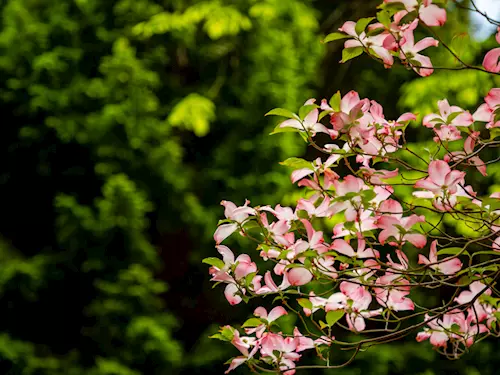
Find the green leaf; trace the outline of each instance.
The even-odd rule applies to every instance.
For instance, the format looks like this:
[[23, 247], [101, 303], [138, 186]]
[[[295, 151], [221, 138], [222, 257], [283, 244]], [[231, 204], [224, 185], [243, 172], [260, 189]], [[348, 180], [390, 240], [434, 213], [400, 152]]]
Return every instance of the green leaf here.
[[321, 330], [322, 329], [324, 329], [329, 327], [326, 323], [321, 320], [319, 322]]
[[335, 111], [338, 112], [340, 111], [341, 98], [341, 94], [340, 91], [337, 91], [331, 98], [329, 102], [330, 107]]
[[245, 276], [245, 286], [248, 288], [253, 285], [252, 284], [253, 279], [257, 273], [258, 272], [252, 272]]
[[315, 109], [319, 108], [319, 106], [318, 105], [310, 104], [312, 105], [307, 105], [300, 107], [299, 112], [299, 118], [303, 120], [309, 113]]
[[218, 339], [224, 341], [231, 341], [234, 337], [234, 328], [230, 327], [221, 327], [219, 333], [213, 335], [208, 337], [211, 338]]
[[357, 21], [355, 26], [355, 30], [356, 34], [360, 35], [361, 33], [365, 31], [366, 28], [371, 21], [375, 19], [374, 17], [368, 17], [366, 18], [362, 18]]
[[304, 298], [301, 298], [297, 299], [298, 304], [302, 307], [307, 309], [312, 310], [313, 308], [313, 306], [309, 299]]
[[404, 234], [407, 233], [407, 230], [402, 226], [398, 224], [394, 224], [393, 226], [397, 228], [400, 234]]
[[365, 205], [367, 204], [376, 197], [376, 193], [372, 190], [366, 189], [368, 190], [363, 190], [360, 192], [362, 199], [362, 200]]
[[391, 16], [398, 12], [398, 11], [405, 10], [405, 6], [403, 3], [397, 2], [393, 2], [391, 3], [384, 3], [377, 7], [380, 9], [385, 10], [391, 15]]
[[326, 317], [327, 324], [331, 327], [332, 326], [340, 319], [345, 315], [345, 311], [343, 310], [333, 310], [335, 311], [331, 311], [327, 312]]
[[[317, 257], [318, 255], [318, 253], [316, 251], [312, 250], [308, 250], [303, 252], [302, 252], [297, 255], [297, 258]], [[500, 256], [500, 253], [499, 254]]]
[[368, 30], [370, 31], [366, 32], [366, 36], [369, 37], [375, 36], [380, 34], [384, 32], [386, 30], [383, 28], [375, 28], [377, 29]]
[[446, 118], [446, 123], [449, 124], [457, 117], [463, 113], [464, 112], [457, 111], [459, 112], [454, 112], [448, 115], [447, 120]]
[[243, 323], [241, 327], [243, 328], [248, 327], [256, 327], [262, 324], [263, 324], [262, 320], [261, 320], [257, 318], [250, 318]]
[[351, 48], [343, 49], [342, 54], [342, 58], [341, 63], [344, 63], [362, 54], [363, 52], [363, 48], [361, 47], [353, 47], [355, 48]]
[[389, 28], [391, 23], [391, 18], [389, 12], [385, 10], [384, 10], [377, 12], [377, 20], [387, 28]]
[[333, 112], [329, 110], [325, 110], [321, 112], [318, 118], [318, 122], [319, 121], [327, 115]]
[[329, 34], [328, 34], [322, 42], [322, 43], [326, 43], [331, 42], [337, 40], [344, 39], [352, 37], [348, 35], [340, 32], [334, 32]]
[[353, 263], [353, 259], [349, 257], [341, 255], [337, 255], [339, 256], [335, 257], [335, 260], [340, 262], [342, 263], [351, 264]]
[[460, 327], [457, 323], [453, 323], [450, 329], [452, 331], [450, 332], [456, 333], [460, 333]]
[[[464, 248], [456, 247], [452, 247], [448, 248], [442, 249], [437, 252], [437, 255], [456, 255], [460, 253], [463, 249]], [[464, 254], [468, 254], [467, 250], [466, 252], [465, 250]]]
[[279, 123], [269, 135], [272, 135], [280, 133], [286, 133], [290, 132], [299, 133], [304, 131], [302, 130], [291, 127], [280, 127], [280, 125]]
[[300, 158], [292, 157], [280, 162], [281, 166], [282, 165], [296, 169], [297, 169], [307, 168], [313, 170], [312, 163], [306, 160]]
[[290, 118], [298, 119], [297, 115], [294, 113], [286, 109], [282, 108], [275, 108], [265, 114], [265, 116], [273, 115], [285, 117]]
[[210, 257], [203, 259], [202, 262], [203, 263], [213, 266], [218, 267], [216, 268], [222, 269], [225, 267], [225, 263], [220, 259], [215, 257]]

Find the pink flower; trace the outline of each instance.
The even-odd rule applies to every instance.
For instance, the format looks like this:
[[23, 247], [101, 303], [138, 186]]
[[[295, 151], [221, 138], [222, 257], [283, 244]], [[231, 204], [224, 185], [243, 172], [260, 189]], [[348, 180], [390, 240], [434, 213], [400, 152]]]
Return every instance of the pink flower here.
[[239, 290], [237, 285], [232, 283], [231, 283], [227, 285], [225, 289], [224, 294], [227, 300], [231, 305], [235, 305], [241, 303], [242, 299], [237, 293], [241, 290]]
[[474, 121], [473, 116], [468, 112], [457, 106], [450, 106], [447, 100], [443, 98], [443, 100], [438, 101], [439, 114], [430, 114], [425, 116], [423, 120], [423, 125], [430, 128], [434, 128], [437, 125], [467, 126], [470, 126]]
[[277, 306], [271, 310], [268, 315], [266, 308], [262, 307], [257, 307], [254, 312], [254, 315], [261, 318], [265, 320], [267, 324], [262, 324], [256, 327], [250, 328], [245, 328], [246, 334], [256, 333], [256, 338], [260, 338], [266, 329], [266, 325], [269, 326], [273, 322], [282, 316], [288, 314], [286, 310], [282, 306]]
[[411, 12], [417, 9], [418, 7], [419, 17], [422, 22], [428, 26], [443, 26], [446, 21], [446, 10], [441, 8], [434, 4], [432, 4], [432, 0], [424, 0], [420, 6], [418, 6], [418, 2], [417, 0], [384, 0], [385, 3], [402, 3], [405, 7], [407, 12]]
[[474, 152], [475, 144], [480, 132], [472, 132], [469, 136], [464, 143], [464, 151], [455, 151], [450, 153], [444, 157], [444, 161], [448, 162], [451, 161], [455, 162], [459, 162], [463, 160], [469, 165], [474, 165], [483, 176], [487, 176], [486, 164], [481, 160], [479, 156], [471, 156]]
[[[230, 328], [233, 334], [233, 338], [231, 342], [244, 356], [235, 357], [231, 362], [229, 368], [225, 371], [225, 375], [253, 357], [259, 349], [259, 345], [255, 338], [246, 336], [241, 337], [238, 331], [229, 326], [224, 327], [226, 328]], [[249, 353], [249, 349], [253, 346], [253, 348]]]
[[482, 64], [485, 70], [490, 71], [488, 72], [499, 73], [500, 71], [500, 48], [495, 48], [486, 53]]
[[330, 337], [323, 336], [318, 339], [314, 340], [308, 337], [303, 336], [297, 327], [295, 327], [293, 332], [297, 347], [295, 352], [300, 352], [308, 349], [312, 349], [319, 345], [331, 345], [331, 342], [336, 338], [332, 337], [334, 336]]
[[[389, 215], [383, 215], [378, 218], [376, 222], [377, 227], [383, 230], [379, 234], [379, 241], [382, 245], [392, 236], [396, 242], [390, 242], [389, 245], [396, 245], [399, 243], [403, 244], [407, 241], [413, 244], [415, 247], [420, 248], [424, 247], [426, 243], [426, 237], [419, 233], [413, 231], [411, 227], [420, 222], [425, 222], [425, 217], [414, 214], [404, 218], [402, 214], [403, 210], [399, 202], [392, 200], [387, 200], [380, 206], [380, 211], [391, 210]], [[402, 228], [405, 232], [401, 231]]]
[[[500, 48], [497, 48], [490, 50], [485, 56], [482, 64], [485, 70], [490, 71], [488, 72], [499, 73], [500, 71]], [[496, 39], [499, 44], [500, 42], [500, 27], [497, 28]]]
[[295, 286], [299, 286], [304, 285], [308, 283], [312, 280], [312, 275], [310, 271], [305, 268], [301, 267], [297, 267], [299, 268], [291, 268], [288, 272], [288, 279], [290, 283], [290, 285]]
[[432, 4], [432, 0], [424, 0], [422, 4], [419, 9], [419, 17], [422, 22], [428, 26], [443, 26], [447, 19], [446, 14], [446, 10], [438, 7], [436, 4]]
[[430, 250], [429, 259], [428, 259], [420, 253], [418, 263], [421, 264], [431, 264], [430, 267], [436, 271], [442, 273], [446, 275], [451, 275], [456, 273], [461, 270], [462, 266], [462, 262], [458, 258], [454, 258], [449, 260], [439, 262], [437, 258], [437, 240], [434, 240], [431, 244]]
[[387, 179], [395, 177], [398, 175], [398, 171], [397, 167], [396, 169], [392, 171], [384, 170], [379, 170], [373, 169], [369, 167], [361, 167], [360, 170], [363, 174], [364, 178], [368, 180], [370, 184], [378, 185], [382, 185], [384, 184], [382, 180], [383, 179]]
[[344, 281], [340, 285], [341, 293], [335, 293], [331, 296], [329, 298], [325, 306], [325, 311], [338, 310], [343, 310], [347, 312], [346, 319], [350, 330], [358, 332], [363, 331], [366, 327], [364, 319], [381, 314], [381, 309], [370, 311], [368, 309], [373, 297], [364, 286], [351, 282]]
[[387, 254], [387, 260], [388, 258], [387, 264], [391, 265], [390, 266], [389, 272], [396, 271], [402, 271], [407, 270], [409, 266], [409, 262], [407, 257], [400, 249], [396, 250], [396, 255], [400, 263], [397, 263], [393, 261], [390, 254]]
[[438, 46], [438, 42], [436, 39], [429, 37], [424, 38], [415, 44], [414, 39], [413, 31], [416, 27], [419, 20], [415, 20], [403, 33], [403, 38], [400, 46], [402, 51], [400, 54], [400, 60], [409, 60], [412, 67], [420, 76], [430, 76], [433, 72], [433, 67], [429, 57], [419, 54], [419, 52], [429, 47], [434, 46], [434, 47]]
[[[318, 122], [319, 116], [319, 112], [318, 108], [315, 108], [309, 112], [302, 121], [295, 119], [289, 119], [284, 121], [280, 124], [280, 128], [290, 127], [309, 132], [313, 137], [317, 132], [321, 132], [329, 135], [333, 132], [328, 129], [322, 124]], [[314, 103], [315, 99], [310, 99], [303, 105], [310, 105]]]
[[414, 302], [406, 296], [410, 293], [409, 281], [405, 279], [404, 280], [400, 274], [392, 274], [388, 272], [385, 276], [379, 277], [376, 281], [376, 285], [382, 286], [373, 288], [377, 300], [379, 304], [394, 311], [403, 311], [414, 310]]
[[379, 258], [379, 252], [370, 248], [366, 248], [366, 243], [364, 239], [360, 237], [358, 237], [357, 251], [354, 250], [346, 241], [342, 239], [335, 239], [329, 249], [334, 250], [341, 254], [351, 257], [355, 257], [360, 259], [367, 258]]
[[224, 224], [219, 226], [214, 234], [214, 239], [218, 245], [225, 239], [238, 229], [238, 224], [242, 223], [247, 219], [249, 215], [255, 215], [255, 210], [247, 205], [251, 203], [246, 199], [244, 206], [238, 207], [232, 202], [228, 201], [222, 201], [221, 204], [226, 208], [224, 213], [226, 218], [235, 222], [235, 223]]
[[500, 88], [492, 88], [489, 92], [485, 99], [485, 103], [480, 106], [473, 115], [475, 121], [487, 122], [486, 128], [490, 129], [491, 128], [500, 127], [500, 121], [495, 121], [495, 117], [494, 112], [496, 108], [500, 105]]
[[[370, 189], [365, 184], [363, 180], [351, 175], [347, 175], [342, 182], [338, 181], [338, 180], [334, 182], [337, 197], [342, 197], [350, 193], [359, 193], [363, 190]], [[358, 210], [362, 207], [361, 196], [357, 195], [348, 200], [344, 201], [340, 201], [334, 204], [331, 208], [332, 214], [334, 214], [345, 210], [345, 217], [346, 221], [354, 221], [358, 216]]]
[[249, 274], [257, 271], [256, 265], [247, 254], [242, 254], [238, 256], [235, 261], [233, 252], [226, 246], [222, 245], [216, 246], [216, 247], [219, 252], [223, 257], [223, 260], [225, 265], [223, 269], [219, 269], [215, 266], [210, 268], [209, 272], [213, 276], [211, 280], [214, 281], [223, 281], [225, 282], [234, 280], [229, 275], [230, 270], [234, 267], [234, 277], [237, 281], [245, 277]]
[[452, 338], [461, 337], [453, 333], [454, 326], [458, 329], [465, 328], [465, 316], [460, 310], [452, 310], [452, 311], [443, 315], [441, 319], [437, 319], [431, 320], [431, 316], [425, 315], [425, 319], [429, 328], [424, 328], [424, 332], [419, 332], [416, 339], [420, 342], [429, 338], [431, 344], [436, 347], [446, 347], [448, 341]]
[[228, 247], [223, 245], [220, 245], [215, 247], [223, 257], [224, 267], [220, 269], [214, 265], [208, 270], [212, 277], [211, 281], [216, 281], [228, 283], [224, 293], [226, 298], [231, 305], [239, 304], [242, 300], [238, 293], [245, 293], [245, 288], [238, 288], [237, 282], [252, 273], [257, 271], [256, 265], [247, 254], [240, 254], [235, 261], [233, 252]]
[[263, 294], [276, 292], [284, 290], [290, 286], [290, 283], [287, 277], [287, 275], [285, 272], [282, 282], [279, 287], [275, 283], [273, 279], [270, 271], [267, 271], [264, 277], [265, 286], [261, 286], [260, 280], [256, 280], [254, 284], [254, 289], [256, 294]]
[[416, 188], [422, 188], [427, 190], [427, 192], [414, 192], [413, 195], [422, 198], [434, 198], [433, 204], [436, 209], [443, 211], [450, 211], [456, 203], [456, 195], [459, 191], [460, 184], [464, 184], [465, 171], [463, 172], [452, 170], [446, 162], [441, 160], [435, 160], [430, 163], [428, 169], [429, 176], [427, 178], [417, 181], [415, 185]]
[[341, 98], [340, 108], [340, 112], [335, 112], [330, 115], [330, 122], [336, 131], [345, 131], [346, 125], [351, 124], [358, 120], [360, 120], [359, 115], [368, 111], [370, 103], [368, 99], [360, 99], [358, 93], [354, 91], [350, 91], [345, 95]]
[[[295, 361], [299, 360], [301, 356], [300, 354], [296, 353], [298, 344], [297, 339], [290, 337], [284, 338], [279, 334], [268, 332], [266, 332], [260, 340], [261, 346], [260, 352], [263, 357], [270, 357], [274, 363], [276, 363], [284, 374], [289, 375], [293, 375], [295, 372]], [[280, 352], [279, 356], [276, 356], [275, 352]]]
[[347, 21], [339, 30], [347, 34], [356, 38], [357, 39], [351, 39], [345, 42], [344, 48], [366, 47], [372, 49], [383, 61], [386, 68], [392, 67], [394, 61], [393, 57], [387, 49], [383, 47], [384, 41], [390, 34], [386, 33], [380, 33], [380, 34], [368, 37], [364, 31], [358, 35], [355, 31], [355, 27], [356, 23], [352, 21]]

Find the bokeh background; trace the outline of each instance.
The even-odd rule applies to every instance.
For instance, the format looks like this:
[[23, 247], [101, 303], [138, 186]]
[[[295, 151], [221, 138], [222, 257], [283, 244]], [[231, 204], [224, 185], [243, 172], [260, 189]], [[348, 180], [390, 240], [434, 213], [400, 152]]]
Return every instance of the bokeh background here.
[[[223, 198], [241, 204], [246, 197], [254, 204], [291, 204], [299, 191], [289, 183], [289, 171], [277, 163], [290, 156], [315, 156], [295, 134], [268, 135], [277, 122], [262, 115], [276, 106], [296, 110], [308, 97], [329, 98], [337, 89], [344, 93], [352, 89], [382, 104], [389, 119], [405, 111], [428, 113], [434, 110], [436, 101], [445, 97], [455, 104], [473, 110], [496, 82], [491, 76], [473, 71], [441, 71], [424, 80], [400, 66], [388, 71], [365, 56], [341, 66], [341, 42], [321, 45], [321, 37], [341, 26], [343, 22], [374, 14], [376, 0], [0, 0], [0, 112], [2, 116], [0, 159], [0, 375], [156, 375], [223, 374], [225, 360], [238, 353], [234, 347], [208, 338], [222, 324], [237, 324], [249, 316], [254, 305], [230, 307], [219, 288], [212, 289], [203, 258], [214, 255], [213, 233], [223, 210], [218, 204]], [[500, 374], [499, 344], [492, 339], [482, 343], [460, 361], [450, 362], [437, 356], [427, 344], [415, 344], [413, 334], [406, 341], [371, 348], [346, 369], [313, 372], [344, 375], [436, 375], [440, 374], [485, 375]], [[485, 52], [496, 46], [492, 29], [463, 10], [450, 13], [447, 28], [437, 31], [467, 62], [480, 63]], [[482, 193], [500, 188], [500, 165], [490, 165], [488, 177], [482, 181]], [[434, 63], [443, 67], [454, 63], [448, 54], [437, 50], [430, 52]], [[425, 147], [425, 135], [416, 128], [411, 132], [416, 147]], [[499, 0], [483, 1], [492, 13], [500, 9]], [[348, 354], [338, 353], [336, 358], [340, 363]], [[239, 368], [235, 374], [248, 374], [247, 368]], [[230, 245], [246, 247], [235, 239]]]

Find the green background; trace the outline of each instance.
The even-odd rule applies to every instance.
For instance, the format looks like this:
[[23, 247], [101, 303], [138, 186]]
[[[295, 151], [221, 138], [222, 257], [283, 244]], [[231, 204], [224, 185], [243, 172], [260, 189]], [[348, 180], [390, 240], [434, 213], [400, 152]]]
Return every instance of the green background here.
[[[254, 204], [291, 204], [298, 190], [289, 183], [289, 171], [277, 163], [291, 156], [317, 157], [296, 134], [268, 135], [278, 121], [262, 116], [270, 109], [281, 106], [295, 111], [308, 97], [328, 98], [339, 89], [343, 94], [352, 89], [383, 104], [387, 118], [395, 118], [404, 111], [427, 113], [435, 110], [435, 102], [443, 98], [472, 111], [496, 82], [489, 75], [471, 71], [441, 71], [424, 80], [400, 66], [388, 71], [365, 55], [345, 65], [340, 65], [342, 42], [321, 45], [321, 38], [345, 22], [374, 14], [377, 2], [363, 0], [347, 1], [319, 0], [0, 0], [0, 108], [2, 116], [0, 179], [0, 375], [123, 375], [222, 374], [225, 360], [238, 353], [232, 346], [208, 338], [221, 324], [237, 324], [249, 316], [256, 305], [229, 307], [220, 287], [212, 290], [203, 257], [216, 255], [212, 236], [223, 210], [218, 204], [223, 198], [241, 205], [246, 197]], [[452, 363], [436, 355], [427, 343], [416, 344], [412, 335], [406, 341], [372, 348], [346, 369], [325, 371], [332, 374], [498, 375], [499, 346], [494, 339], [482, 343], [463, 359]], [[470, 63], [480, 63], [485, 51], [496, 46], [493, 36], [480, 43], [461, 33], [469, 31], [467, 13], [456, 11], [440, 34]], [[499, 187], [500, 165], [491, 165], [488, 178], [481, 180], [483, 194]], [[455, 63], [446, 53], [429, 50], [435, 64], [443, 66]], [[413, 141], [424, 147], [428, 136], [416, 126], [411, 132]], [[230, 242], [233, 248], [245, 249], [246, 242]], [[338, 353], [334, 357], [340, 362], [348, 354]], [[236, 373], [250, 373], [243, 366]]]

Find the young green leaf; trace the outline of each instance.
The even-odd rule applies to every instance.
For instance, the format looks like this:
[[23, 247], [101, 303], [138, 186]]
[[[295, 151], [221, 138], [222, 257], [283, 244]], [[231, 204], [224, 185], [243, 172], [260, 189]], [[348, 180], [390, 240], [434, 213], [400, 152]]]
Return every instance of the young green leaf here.
[[362, 54], [363, 52], [363, 48], [361, 47], [353, 47], [355, 48], [351, 48], [343, 49], [342, 54], [342, 58], [341, 63], [344, 63]]
[[281, 166], [282, 165], [296, 169], [307, 168], [312, 169], [312, 163], [306, 160], [300, 158], [292, 157], [280, 162]]
[[218, 268], [221, 269], [225, 267], [225, 263], [220, 259], [215, 257], [209, 257], [202, 260], [202, 263], [204, 263]]
[[285, 117], [289, 118], [293, 118], [297, 119], [298, 118], [296, 114], [286, 109], [282, 108], [275, 108], [264, 115], [266, 116], [273, 115]]
[[312, 104], [308, 105], [307, 105], [300, 107], [299, 112], [299, 116], [302, 120], [313, 110], [319, 108], [319, 106]]
[[333, 310], [335, 311], [331, 311], [327, 312], [326, 317], [326, 319], [328, 326], [332, 326], [340, 319], [345, 315], [345, 311], [341, 310]]
[[335, 32], [328, 34], [322, 42], [325, 43], [331, 42], [337, 40], [349, 38], [350, 36], [346, 34], [338, 32]]
[[371, 21], [375, 19], [374, 17], [368, 17], [366, 18], [362, 18], [357, 21], [355, 26], [355, 30], [356, 34], [360, 35], [361, 33], [365, 31], [366, 28]]
[[337, 91], [331, 98], [329, 102], [330, 107], [335, 111], [338, 112], [340, 111], [341, 97], [340, 91]]
[[312, 310], [313, 308], [313, 306], [309, 299], [304, 298], [301, 298], [297, 299], [298, 304], [302, 307], [307, 309]]
[[243, 323], [241, 327], [243, 328], [248, 327], [256, 327], [264, 323], [259, 319], [257, 318], [250, 318]]

